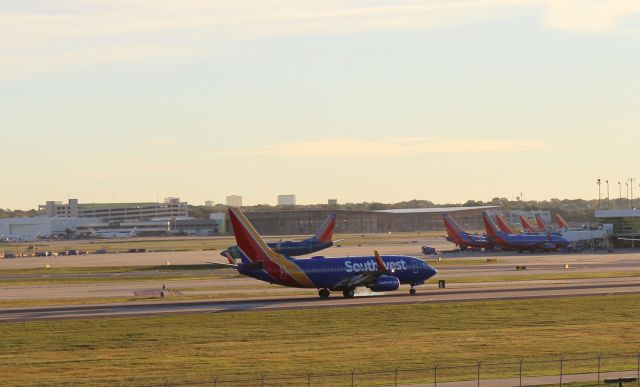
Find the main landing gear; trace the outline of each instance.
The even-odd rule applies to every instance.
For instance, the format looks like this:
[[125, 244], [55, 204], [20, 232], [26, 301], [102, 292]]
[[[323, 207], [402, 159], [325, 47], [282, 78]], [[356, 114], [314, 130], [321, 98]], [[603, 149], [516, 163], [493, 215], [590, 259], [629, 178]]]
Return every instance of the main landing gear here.
[[324, 288], [319, 290], [319, 296], [324, 299], [329, 298], [330, 294], [330, 291], [328, 289]]
[[344, 290], [343, 291], [343, 297], [346, 298], [353, 298], [355, 293], [353, 289], [346, 289]]

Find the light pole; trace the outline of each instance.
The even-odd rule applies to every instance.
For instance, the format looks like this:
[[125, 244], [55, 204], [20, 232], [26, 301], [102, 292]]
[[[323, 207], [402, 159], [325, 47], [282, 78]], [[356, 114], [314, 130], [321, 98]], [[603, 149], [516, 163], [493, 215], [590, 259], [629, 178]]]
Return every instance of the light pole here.
[[597, 179], [598, 191], [598, 209], [601, 209], [601, 188], [600, 190], [601, 183], [601, 179], [599, 178]]
[[629, 182], [630, 182], [631, 190], [630, 208], [634, 207], [633, 206], [633, 183], [635, 180], [635, 178], [628, 178]]
[[626, 196], [627, 208], [629, 208], [629, 186], [628, 182], [625, 182], [626, 188]]
[[610, 210], [610, 203], [609, 188], [609, 184], [608, 180], [609, 179], [605, 180], [607, 188], [607, 210]]
[[622, 182], [618, 181], [619, 189], [619, 201], [618, 205], [620, 206], [622, 202], [621, 199], [622, 199], [621, 194], [621, 183]]

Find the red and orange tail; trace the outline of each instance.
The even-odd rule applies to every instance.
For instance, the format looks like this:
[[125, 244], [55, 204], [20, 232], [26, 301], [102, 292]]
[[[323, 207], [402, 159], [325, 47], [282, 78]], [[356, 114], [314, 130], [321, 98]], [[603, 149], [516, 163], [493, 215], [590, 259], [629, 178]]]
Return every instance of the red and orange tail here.
[[511, 228], [506, 221], [502, 216], [503, 215], [497, 214], [496, 217], [498, 226], [501, 230], [502, 231], [508, 234], [514, 234], [513, 230]]
[[556, 221], [560, 228], [565, 228], [565, 229], [569, 228], [569, 225], [564, 218], [560, 215], [556, 213], [555, 216]]
[[547, 225], [546, 224], [542, 218], [540, 214], [535, 214], [535, 219], [537, 224], [540, 231], [544, 231], [547, 229]]
[[531, 223], [522, 215], [520, 215], [519, 218], [524, 231], [530, 233], [535, 232], [533, 227]]
[[261, 261], [265, 261], [270, 262], [278, 254], [272, 251], [260, 236], [242, 212], [238, 208], [230, 207], [228, 211], [236, 242], [242, 254], [243, 259], [247, 259], [252, 262]]
[[449, 237], [452, 238], [460, 237], [460, 236], [463, 231], [461, 228], [453, 218], [447, 214], [443, 214], [443, 218], [446, 230]]
[[491, 239], [497, 238], [497, 227], [495, 223], [488, 214], [487, 212], [483, 212], [483, 220], [485, 225], [485, 229], [488, 237]]
[[336, 222], [336, 214], [331, 214], [323, 223], [316, 233], [312, 239], [316, 241], [327, 242], [332, 241], [333, 233], [335, 228]]
[[292, 261], [270, 249], [243, 213], [238, 208], [230, 207], [228, 210], [236, 241], [242, 259], [244, 263], [251, 262], [263, 262], [264, 267], [264, 271], [279, 283], [288, 286], [293, 286], [310, 288], [315, 286], [311, 280], [307, 277], [306, 273], [302, 270]]

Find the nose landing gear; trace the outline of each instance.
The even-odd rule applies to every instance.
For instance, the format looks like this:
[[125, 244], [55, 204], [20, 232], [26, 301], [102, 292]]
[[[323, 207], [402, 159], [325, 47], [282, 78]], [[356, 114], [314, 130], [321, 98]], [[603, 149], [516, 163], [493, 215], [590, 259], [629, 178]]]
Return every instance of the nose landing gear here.
[[415, 290], [414, 285], [411, 285], [411, 287], [409, 291], [410, 295], [415, 295], [416, 293], [416, 288]]

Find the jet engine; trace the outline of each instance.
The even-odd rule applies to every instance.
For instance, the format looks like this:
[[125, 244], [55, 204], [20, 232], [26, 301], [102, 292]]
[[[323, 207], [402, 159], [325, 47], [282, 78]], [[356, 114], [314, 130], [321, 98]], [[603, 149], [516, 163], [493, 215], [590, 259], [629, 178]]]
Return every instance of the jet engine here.
[[367, 287], [374, 292], [394, 291], [398, 289], [400, 285], [400, 281], [397, 277], [386, 275], [382, 275], [378, 277], [372, 282], [368, 284], [367, 283]]

